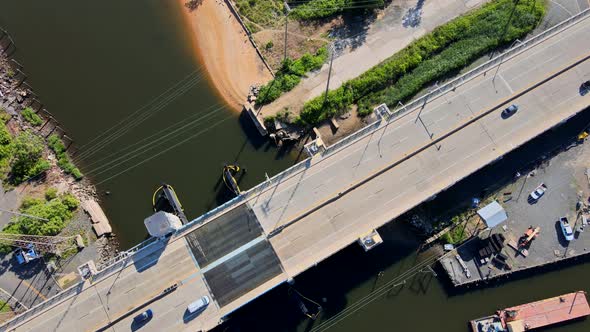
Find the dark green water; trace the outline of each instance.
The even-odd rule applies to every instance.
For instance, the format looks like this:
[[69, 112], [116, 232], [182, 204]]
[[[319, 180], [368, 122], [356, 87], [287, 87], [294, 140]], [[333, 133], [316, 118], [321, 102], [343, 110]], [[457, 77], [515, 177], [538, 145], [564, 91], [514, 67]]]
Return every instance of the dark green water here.
[[[293, 157], [279, 158], [276, 150], [264, 141], [248, 140], [245, 131], [237, 113], [225, 106], [207, 80], [192, 51], [189, 34], [185, 30], [176, 1], [73, 1], [42, 2], [1, 0], [0, 5], [0, 25], [12, 34], [18, 50], [15, 57], [24, 65], [31, 85], [47, 108], [86, 155], [79, 163], [82, 170], [97, 186], [101, 195], [110, 190], [111, 195], [102, 197], [102, 204], [124, 249], [139, 242], [147, 234], [142, 220], [150, 214], [152, 193], [162, 181], [173, 184], [190, 220], [223, 202], [226, 197], [216, 197], [223, 189], [218, 182], [223, 163], [235, 161], [249, 169], [240, 186], [248, 188], [263, 180], [265, 172], [270, 176], [293, 164]], [[106, 141], [107, 134], [97, 141], [92, 140], [122, 121], [125, 123], [106, 133], [114, 133], [125, 125], [136, 125], [107, 146], [90, 155], [97, 142]], [[140, 148], [178, 128], [202, 117], [207, 117], [165, 138], [169, 140], [149, 150]], [[179, 82], [176, 87], [139, 112], [138, 110]], [[188, 141], [166, 152], [162, 151], [184, 140]], [[153, 133], [157, 136], [144, 142], [139, 142]], [[139, 149], [128, 157], [123, 153]], [[168, 126], [175, 126], [163, 132]]]
[[[151, 194], [160, 182], [165, 181], [174, 185], [190, 217], [195, 217], [223, 201], [219, 194], [219, 173], [223, 163], [237, 161], [249, 169], [241, 187], [249, 187], [264, 179], [265, 172], [271, 175], [293, 164], [293, 157], [280, 158], [275, 149], [262, 142], [249, 140], [238, 114], [228, 109], [215, 109], [223, 104], [208, 82], [203, 78], [176, 99], [170, 91], [158, 100], [164, 104], [162, 108], [148, 107], [128, 117], [172, 86], [188, 76], [195, 79], [203, 72], [194, 59], [188, 38], [174, 1], [78, 1], [70, 0], [46, 1], [0, 0], [0, 25], [10, 31], [18, 46], [17, 58], [24, 65], [31, 84], [47, 108], [59, 121], [78, 146], [96, 147], [91, 141], [124, 119], [123, 125], [137, 125], [107, 147], [91, 155], [83, 149], [82, 169], [97, 184], [100, 192], [111, 191], [111, 195], [103, 197], [103, 205], [125, 249], [145, 237], [143, 219], [151, 213]], [[555, 271], [540, 272], [533, 276], [467, 292], [455, 292], [445, 287], [444, 276], [421, 273], [392, 289], [336, 324], [328, 331], [467, 331], [467, 320], [492, 313], [496, 309], [581, 289], [589, 290], [590, 270], [587, 264], [581, 263]], [[368, 254], [353, 245], [297, 278], [295, 287], [306, 296], [322, 302], [325, 310], [322, 320], [336, 315], [411, 268], [422, 259], [415, 253], [420, 241], [402, 223], [395, 223], [381, 230], [385, 243]], [[221, 327], [219, 331], [311, 331], [320, 324], [303, 319], [288, 300], [286, 287], [279, 287], [236, 313], [228, 325]], [[151, 142], [175, 130], [160, 131], [173, 124], [176, 129], [205, 114], [209, 116], [162, 145], [131, 158], [124, 154], [144, 145], [132, 145], [157, 132]], [[554, 328], [549, 331], [590, 331], [590, 320]], [[461, 187], [455, 191], [456, 200], [469, 199], [470, 189]], [[109, 166], [112, 161], [118, 166], [99, 174], [98, 166]], [[185, 139], [189, 141], [167, 151], [163, 150]], [[439, 204], [452, 206], [453, 198]], [[152, 114], [144, 121], [138, 121], [148, 114]]]

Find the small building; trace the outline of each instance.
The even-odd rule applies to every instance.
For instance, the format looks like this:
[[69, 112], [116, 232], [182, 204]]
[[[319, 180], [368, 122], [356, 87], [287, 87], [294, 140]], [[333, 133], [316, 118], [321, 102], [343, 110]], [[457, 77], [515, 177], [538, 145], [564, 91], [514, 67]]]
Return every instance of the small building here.
[[508, 219], [506, 212], [503, 208], [497, 201], [493, 201], [493, 202], [487, 205], [481, 209], [477, 211], [477, 213], [487, 226], [487, 227], [492, 228], [498, 225]]
[[182, 224], [179, 218], [175, 215], [162, 211], [160, 211], [145, 219], [144, 222], [149, 234], [154, 237], [161, 237], [165, 236], [178, 229], [182, 227]]

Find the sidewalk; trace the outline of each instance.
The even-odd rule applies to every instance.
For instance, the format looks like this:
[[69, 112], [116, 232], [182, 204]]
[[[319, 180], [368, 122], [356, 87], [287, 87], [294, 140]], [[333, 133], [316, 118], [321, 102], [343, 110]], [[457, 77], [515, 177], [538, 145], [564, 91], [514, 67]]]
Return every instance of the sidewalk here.
[[[488, 1], [489, 0], [444, 0], [430, 1], [420, 0], [416, 1], [396, 0], [384, 10], [379, 19], [370, 27], [365, 35], [360, 35], [355, 38], [350, 38], [337, 42], [337, 48], [345, 47], [341, 50], [337, 50], [337, 58], [333, 60], [332, 76], [330, 82], [331, 91], [339, 86], [344, 82], [360, 75], [405, 47], [415, 39], [420, 37], [431, 31], [436, 27]], [[303, 106], [304, 102], [321, 94], [325, 91], [329, 68], [329, 64], [325, 64], [320, 71], [308, 74], [308, 78], [304, 79], [296, 88], [282, 96], [274, 102], [261, 108], [261, 117], [272, 115], [287, 108], [297, 115]], [[360, 47], [353, 46], [362, 39]]]

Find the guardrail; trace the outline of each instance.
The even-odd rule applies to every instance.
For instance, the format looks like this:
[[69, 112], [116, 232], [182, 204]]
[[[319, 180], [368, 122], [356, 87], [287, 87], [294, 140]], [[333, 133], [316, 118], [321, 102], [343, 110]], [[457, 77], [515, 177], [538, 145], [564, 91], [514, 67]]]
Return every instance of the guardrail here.
[[[497, 68], [504, 62], [519, 54], [525, 50], [538, 44], [548, 38], [566, 29], [590, 15], [590, 8], [581, 12], [534, 36], [512, 47], [495, 57], [479, 66], [433, 90], [426, 94], [406, 104], [396, 108], [386, 122], [393, 121], [403, 115], [425, 105], [429, 101], [437, 98], [448, 92], [453, 90], [474, 78], [492, 69]], [[379, 129], [381, 127], [377, 125], [373, 128], [368, 125], [331, 146], [327, 147], [322, 156], [327, 156], [361, 139]], [[374, 123], [381, 124], [378, 121]]]
[[[498, 56], [419, 98], [395, 110], [388, 121], [392, 121], [404, 113], [409, 112], [425, 104], [430, 100], [458, 87], [471, 79], [499, 65], [504, 61], [533, 46], [567, 28], [590, 14], [590, 9], [586, 9], [578, 14], [537, 35], [532, 37], [509, 49]], [[219, 206], [184, 225], [172, 235], [177, 237], [193, 230], [195, 226], [201, 225], [213, 217], [239, 204], [246, 198], [257, 194], [297, 172], [310, 166], [311, 158], [307, 158], [291, 167], [245, 192], [233, 199]], [[8, 330], [17, 326], [22, 322], [61, 302], [65, 299], [82, 291], [85, 282], [81, 281], [43, 302], [38, 304], [4, 324], [0, 326], [1, 330]], [[98, 273], [94, 275], [93, 281], [100, 280], [114, 271], [125, 266], [129, 259], [151, 245], [158, 242], [158, 238], [150, 238], [128, 250], [120, 253], [116, 257], [101, 265]], [[323, 156], [329, 155], [357, 141], [379, 129], [384, 121], [376, 121], [329, 147], [323, 152]]]

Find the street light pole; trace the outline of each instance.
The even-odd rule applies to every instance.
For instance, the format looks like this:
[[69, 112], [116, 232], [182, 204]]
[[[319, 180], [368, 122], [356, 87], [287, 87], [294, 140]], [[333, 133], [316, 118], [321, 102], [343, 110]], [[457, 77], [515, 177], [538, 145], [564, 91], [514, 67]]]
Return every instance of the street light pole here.
[[287, 58], [287, 46], [288, 26], [288, 15], [291, 9], [290, 8], [286, 1], [284, 2], [285, 16], [285, 26], [284, 45], [284, 62]]
[[325, 93], [324, 104], [327, 100], [328, 94], [330, 81], [331, 77], [333, 61], [334, 57], [334, 47], [333, 43], [330, 47], [331, 56], [329, 70], [326, 88]]

